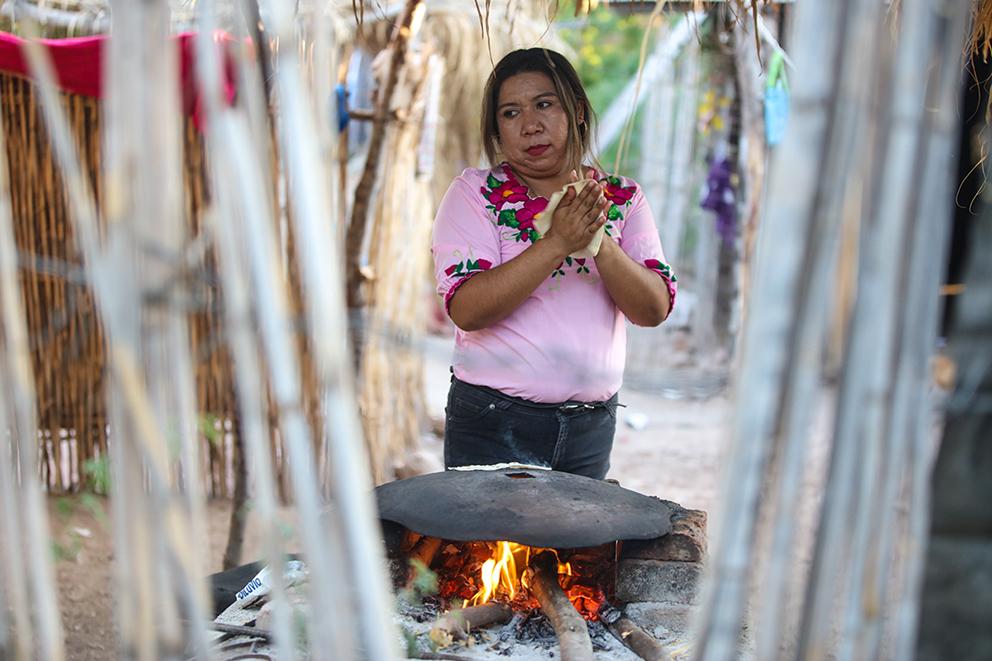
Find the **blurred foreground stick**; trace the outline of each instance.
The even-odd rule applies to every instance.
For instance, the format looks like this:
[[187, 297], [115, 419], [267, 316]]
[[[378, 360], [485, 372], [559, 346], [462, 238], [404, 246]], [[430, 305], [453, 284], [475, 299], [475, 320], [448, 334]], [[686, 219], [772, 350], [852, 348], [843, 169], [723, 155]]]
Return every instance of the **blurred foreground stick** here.
[[599, 610], [599, 617], [613, 635], [636, 654], [646, 661], [663, 661], [672, 658], [663, 645], [652, 636], [626, 617], [623, 612], [604, 601]]
[[558, 637], [562, 661], [593, 661], [594, 656], [586, 622], [571, 603], [558, 582], [558, 560], [552, 552], [544, 551], [533, 557], [530, 562], [530, 590], [538, 601], [542, 610], [550, 620]]

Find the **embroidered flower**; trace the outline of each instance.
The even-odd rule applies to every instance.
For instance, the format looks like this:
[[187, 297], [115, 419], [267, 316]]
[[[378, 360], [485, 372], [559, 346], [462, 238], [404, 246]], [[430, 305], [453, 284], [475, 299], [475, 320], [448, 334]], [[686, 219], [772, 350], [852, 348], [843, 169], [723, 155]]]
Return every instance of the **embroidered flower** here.
[[646, 267], [657, 272], [672, 282], [677, 282], [678, 278], [674, 273], [669, 265], [656, 259], [648, 259], [643, 262]]
[[624, 187], [621, 180], [617, 177], [609, 177], [605, 179], [604, 195], [608, 201], [617, 206], [625, 206], [631, 203], [631, 201], [636, 191], [636, 185]]
[[450, 266], [445, 269], [446, 276], [463, 276], [470, 273], [488, 270], [492, 267], [492, 262], [481, 258], [476, 260], [469, 259]]
[[547, 206], [548, 200], [541, 198], [527, 199], [523, 207], [516, 209], [504, 209], [498, 213], [497, 224], [517, 230], [515, 241], [529, 241], [534, 242], [540, 238], [540, 234], [535, 227], [534, 222]]
[[520, 184], [516, 180], [511, 179], [504, 182], [499, 180], [491, 174], [487, 177], [487, 185], [480, 188], [481, 192], [493, 206], [498, 211], [502, 209], [504, 205], [528, 200], [527, 191], [526, 187]]
[[538, 219], [550, 201], [542, 197], [532, 199], [528, 199], [525, 203], [523, 207], [517, 210], [516, 218], [521, 224], [522, 228], [525, 224], [529, 228], [533, 227], [534, 221]]

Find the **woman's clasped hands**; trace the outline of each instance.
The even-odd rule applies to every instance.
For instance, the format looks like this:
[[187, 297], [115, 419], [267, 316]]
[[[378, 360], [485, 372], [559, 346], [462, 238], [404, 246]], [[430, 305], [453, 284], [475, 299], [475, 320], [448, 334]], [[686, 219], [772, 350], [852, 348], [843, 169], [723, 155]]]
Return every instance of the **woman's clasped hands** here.
[[571, 182], [553, 212], [552, 223], [544, 238], [558, 245], [562, 255], [568, 255], [585, 249], [607, 221], [606, 211], [609, 205], [604, 193], [604, 188], [599, 182], [592, 180], [579, 181], [574, 169], [570, 175]]

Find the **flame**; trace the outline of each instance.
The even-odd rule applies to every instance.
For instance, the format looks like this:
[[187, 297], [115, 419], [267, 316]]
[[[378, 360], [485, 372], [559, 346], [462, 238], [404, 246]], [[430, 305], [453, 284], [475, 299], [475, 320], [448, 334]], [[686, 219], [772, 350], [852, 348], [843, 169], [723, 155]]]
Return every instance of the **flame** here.
[[[481, 569], [481, 579], [483, 587], [472, 597], [471, 604], [477, 605], [486, 603], [498, 596], [503, 596], [512, 601], [522, 587], [526, 589], [526, 585], [521, 586], [521, 570], [526, 568], [530, 555], [530, 548], [513, 542], [502, 541], [497, 543], [493, 557], [485, 561]], [[515, 554], [524, 556], [520, 571]]]
[[[489, 556], [481, 565], [474, 579], [468, 578], [472, 574], [460, 574], [456, 551], [452, 551], [451, 578], [442, 583], [442, 595], [454, 597], [464, 587], [470, 587], [470, 591], [461, 593], [462, 598], [472, 596], [464, 600], [463, 607], [497, 601], [511, 604], [515, 609], [522, 610], [537, 607], [537, 603], [529, 589], [527, 569], [532, 555], [548, 550], [558, 555], [555, 549], [534, 548], [508, 541], [500, 541], [487, 544]], [[601, 588], [591, 581], [588, 567], [581, 563], [577, 566], [572, 562], [562, 562], [559, 557], [557, 569], [562, 589], [576, 608], [586, 619], [596, 620], [599, 606], [605, 598]], [[476, 555], [477, 562], [485, 557]], [[468, 580], [456, 578], [463, 575]]]

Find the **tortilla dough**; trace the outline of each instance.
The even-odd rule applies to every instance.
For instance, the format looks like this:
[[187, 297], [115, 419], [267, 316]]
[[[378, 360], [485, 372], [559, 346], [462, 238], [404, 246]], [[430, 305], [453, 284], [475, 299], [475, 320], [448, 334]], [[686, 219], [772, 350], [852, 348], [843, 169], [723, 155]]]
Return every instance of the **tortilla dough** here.
[[[569, 188], [574, 187], [577, 193], [581, 192], [587, 184], [592, 183], [593, 179], [586, 179], [568, 184], [559, 191], [552, 195], [547, 206], [541, 214], [535, 219], [534, 226], [543, 237], [550, 228], [554, 212]], [[571, 254], [571, 258], [586, 259], [597, 257], [603, 238], [606, 234], [606, 225], [604, 224], [593, 236], [586, 248], [580, 250]]]

